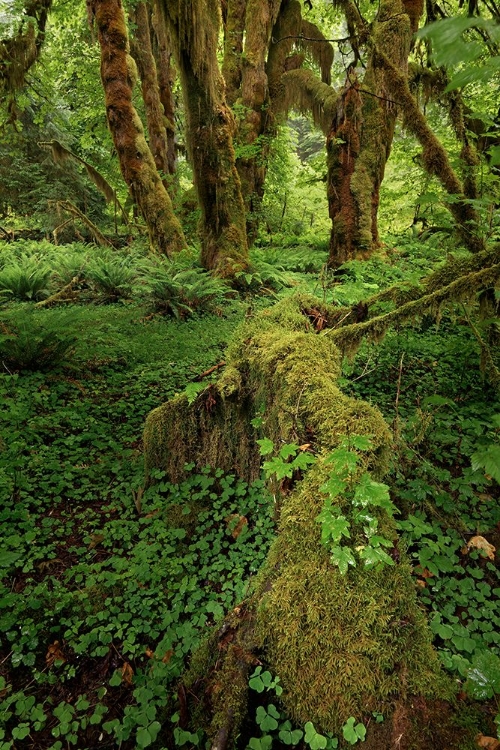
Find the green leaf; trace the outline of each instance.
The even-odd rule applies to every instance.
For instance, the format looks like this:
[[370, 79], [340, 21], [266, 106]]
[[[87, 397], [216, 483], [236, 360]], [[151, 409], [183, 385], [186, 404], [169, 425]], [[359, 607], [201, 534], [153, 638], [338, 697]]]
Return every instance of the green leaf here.
[[492, 698], [496, 694], [500, 694], [500, 658], [492, 652], [488, 651], [482, 651], [475, 654], [470, 668], [467, 672], [467, 680], [465, 684], [465, 689], [467, 693], [477, 700], [484, 700]]
[[304, 470], [311, 464], [315, 463], [316, 459], [314, 456], [309, 453], [305, 452], [300, 452], [295, 458], [292, 463], [292, 466], [296, 469]]
[[328, 494], [331, 499], [333, 499], [345, 491], [347, 483], [337, 476], [333, 475], [320, 487], [320, 491], [325, 494]]
[[351, 744], [356, 744], [359, 740], [364, 741], [366, 734], [366, 727], [361, 723], [355, 724], [355, 717], [350, 717], [345, 724], [342, 729], [343, 735], [345, 740]]
[[350, 443], [352, 447], [356, 450], [363, 451], [369, 451], [372, 447], [372, 442], [369, 436], [363, 435], [355, 435], [350, 437]]
[[274, 448], [274, 442], [268, 438], [263, 438], [256, 441], [259, 446], [260, 446], [259, 451], [261, 456], [267, 455], [273, 452]]
[[339, 447], [327, 457], [326, 462], [333, 464], [334, 471], [339, 474], [344, 478], [355, 471], [359, 460], [359, 458], [356, 453], [350, 450], [346, 447]]
[[[262, 706], [258, 706], [256, 713], [256, 720], [262, 731], [263, 732], [272, 731], [278, 728], [278, 722], [273, 714], [274, 712], [270, 709], [275, 707], [271, 704], [267, 710]], [[279, 712], [278, 715], [279, 718]]]
[[248, 747], [252, 750], [270, 750], [273, 741], [271, 736], [267, 735], [260, 738], [252, 738], [249, 740]]
[[286, 463], [279, 457], [275, 457], [269, 461], [264, 462], [263, 467], [264, 470], [268, 476], [275, 474], [277, 480], [279, 481], [286, 477], [291, 478], [294, 470], [291, 463]]
[[304, 727], [305, 731], [305, 735], [304, 739], [306, 743], [310, 746], [311, 750], [324, 750], [327, 746], [327, 738], [316, 731], [312, 722], [307, 722]]
[[500, 444], [489, 444], [486, 448], [479, 449], [471, 455], [471, 464], [473, 470], [482, 469], [485, 473], [493, 478], [498, 483], [500, 483]]
[[149, 746], [152, 742], [152, 738], [147, 728], [143, 727], [138, 730], [136, 736], [136, 740], [138, 748], [143, 748]]
[[390, 499], [388, 485], [373, 481], [368, 473], [364, 473], [355, 489], [353, 501], [354, 505], [365, 507], [370, 505], [382, 508], [392, 515], [395, 511], [395, 507]]
[[342, 536], [350, 538], [350, 525], [347, 519], [344, 515], [335, 515], [340, 510], [336, 507], [332, 509], [327, 507], [322, 510], [320, 514], [316, 518], [316, 522], [322, 524], [321, 534], [322, 542], [327, 543], [331, 540], [336, 543], [339, 542]]
[[343, 547], [337, 546], [332, 548], [330, 557], [332, 564], [338, 566], [341, 574], [345, 575], [350, 565], [354, 567], [356, 566], [356, 561], [352, 552], [348, 547]]
[[279, 454], [284, 460], [288, 459], [288, 458], [296, 455], [298, 450], [299, 450], [299, 446], [293, 443], [291, 444], [286, 444], [280, 449]]
[[384, 564], [393, 566], [395, 564], [393, 559], [383, 550], [379, 547], [373, 547], [368, 545], [360, 551], [360, 558], [364, 560], [365, 566], [369, 568], [377, 567], [382, 567]]
[[189, 383], [186, 387], [184, 391], [185, 395], [186, 395], [188, 400], [188, 404], [191, 405], [196, 399], [200, 392], [204, 390], [207, 386], [203, 383], [198, 383]]

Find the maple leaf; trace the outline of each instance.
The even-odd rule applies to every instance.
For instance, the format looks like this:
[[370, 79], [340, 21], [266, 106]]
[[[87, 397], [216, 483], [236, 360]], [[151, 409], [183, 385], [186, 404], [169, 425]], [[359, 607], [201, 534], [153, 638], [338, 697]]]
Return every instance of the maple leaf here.
[[124, 662], [121, 672], [123, 682], [128, 685], [132, 685], [133, 679], [133, 670], [131, 666], [128, 662]]
[[60, 648], [60, 643], [56, 640], [53, 644], [49, 645], [45, 659], [46, 663], [49, 668], [57, 661], [64, 663], [66, 659], [63, 653]]
[[491, 560], [495, 560], [495, 554], [496, 548], [491, 544], [482, 536], [473, 536], [469, 541], [466, 546], [464, 554], [468, 552], [473, 548], [479, 550], [480, 553], [487, 557]]

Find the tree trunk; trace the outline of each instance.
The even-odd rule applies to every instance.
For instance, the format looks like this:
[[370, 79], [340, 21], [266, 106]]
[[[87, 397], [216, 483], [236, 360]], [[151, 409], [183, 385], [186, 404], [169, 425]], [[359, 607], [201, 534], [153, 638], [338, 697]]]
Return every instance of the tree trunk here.
[[155, 42], [153, 49], [156, 61], [160, 100], [163, 106], [167, 141], [167, 170], [169, 175], [174, 175], [176, 171], [175, 128], [175, 105], [173, 91], [176, 73], [172, 63], [172, 50], [165, 26], [159, 18], [157, 12], [153, 12], [152, 20]]
[[133, 78], [135, 65], [130, 57], [126, 24], [121, 0], [88, 0], [89, 10], [97, 25], [101, 54], [101, 77], [105, 93], [107, 120], [119, 158], [122, 175], [146, 223], [152, 247], [158, 252], [168, 255], [186, 246], [181, 226], [174, 214], [171, 201], [161, 181], [150, 149], [145, 139], [142, 123], [132, 103]]
[[271, 34], [282, 4], [281, 0], [252, 0], [247, 3], [246, 14], [244, 51], [242, 56], [241, 73], [241, 89], [239, 102], [243, 108], [238, 123], [238, 143], [242, 152], [236, 163], [241, 182], [247, 213], [247, 234], [250, 245], [255, 240], [258, 228], [260, 207], [262, 201], [269, 149], [269, 125], [271, 120], [269, 110], [270, 103], [266, 61], [271, 40]]
[[229, 278], [248, 266], [248, 251], [245, 222], [245, 211], [233, 148], [234, 118], [225, 100], [224, 83], [218, 67], [217, 50], [220, 15], [219, 3], [215, 0], [183, 0], [177, 4], [160, 0], [173, 48], [181, 78], [186, 115], [187, 143], [194, 174], [194, 182], [201, 210], [202, 262], [205, 268], [215, 271], [221, 277]]
[[26, 4], [19, 30], [10, 38], [0, 40], [0, 91], [12, 93], [20, 89], [24, 84], [26, 74], [39, 57], [45, 35], [45, 29], [52, 0], [30, 0]]
[[243, 41], [245, 32], [246, 0], [228, 0], [224, 20], [224, 56], [222, 66], [222, 73], [225, 82], [227, 102], [232, 108], [239, 97], [242, 73], [242, 63]]
[[385, 72], [391, 94], [398, 102], [403, 112], [405, 127], [417, 138], [423, 149], [422, 156], [424, 166], [428, 174], [436, 176], [452, 199], [447, 205], [456, 222], [459, 238], [471, 252], [479, 252], [484, 250], [485, 244], [480, 231], [480, 217], [465, 195], [464, 187], [455, 172], [451, 165], [446, 151], [433, 133], [409, 88], [407, 77], [402, 75], [395, 67], [389, 57], [381, 50], [375, 50], [374, 56], [377, 67]]
[[[382, 71], [374, 66], [372, 53], [362, 82], [358, 81], [355, 71], [351, 69], [338, 104], [337, 114], [327, 137], [327, 159], [328, 171], [327, 192], [332, 228], [330, 242], [329, 265], [334, 268], [355, 257], [367, 257], [379, 243], [377, 218], [379, 202], [379, 193], [392, 143], [397, 115], [397, 106], [388, 93], [390, 89]], [[397, 69], [405, 74], [411, 41], [411, 28], [414, 23], [400, 0], [383, 0], [372, 33], [372, 44], [387, 53]]]
[[155, 165], [168, 192], [168, 183], [165, 177], [169, 173], [167, 153], [167, 136], [164, 121], [164, 113], [160, 95], [156, 65], [152, 50], [148, 5], [144, 2], [139, 2], [131, 12], [131, 18], [135, 24], [135, 29], [131, 39], [131, 53], [137, 64], [145, 109], [150, 148], [154, 158]]
[[[251, 597], [228, 615], [223, 627], [193, 660], [185, 685], [197, 708], [194, 730], [203, 727], [213, 739], [213, 748], [231, 747], [247, 711], [248, 671], [258, 662], [280, 677], [284, 692], [280, 699], [290, 717], [300, 725], [312, 720], [317, 730], [338, 732], [350, 716], [362, 717], [374, 711], [392, 713], [396, 704], [400, 713], [408, 717], [414, 703], [425, 706], [426, 698], [450, 698], [453, 688], [441, 672], [425, 618], [416, 601], [410, 565], [398, 548], [394, 521], [383, 511], [377, 512], [381, 533], [394, 541], [395, 564], [378, 570], [359, 565], [341, 576], [321, 542], [321, 529], [316, 519], [321, 510], [329, 471], [328, 456], [344, 435], [369, 435], [372, 446], [361, 462], [377, 478], [385, 472], [391, 450], [391, 435], [379, 411], [367, 403], [343, 395], [338, 386], [342, 357], [330, 337], [318, 336], [311, 319], [320, 311], [326, 320], [337, 311], [303, 295], [279, 303], [242, 327], [229, 350], [225, 372], [217, 384], [209, 386], [191, 406], [182, 394], [149, 414], [144, 437], [147, 470], [158, 466], [177, 482], [187, 461], [234, 471], [250, 481], [260, 474], [260, 459], [257, 438], [268, 437], [277, 448], [284, 443], [309, 444], [316, 454], [316, 462], [304, 477], [278, 492], [279, 529]], [[398, 748], [421, 747], [411, 744], [411, 721], [399, 731]], [[345, 515], [352, 513], [348, 499], [336, 498]], [[383, 729], [370, 725], [372, 735], [392, 729], [389, 720]], [[391, 747], [396, 735], [381, 742], [371, 747]], [[253, 428], [249, 421], [259, 414], [263, 427]]]

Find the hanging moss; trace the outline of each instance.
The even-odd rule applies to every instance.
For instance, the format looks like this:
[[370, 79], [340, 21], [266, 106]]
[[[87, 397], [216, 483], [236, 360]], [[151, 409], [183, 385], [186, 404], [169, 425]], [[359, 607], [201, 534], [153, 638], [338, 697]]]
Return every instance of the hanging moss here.
[[188, 149], [193, 169], [195, 187], [202, 215], [200, 224], [202, 245], [201, 259], [204, 267], [227, 279], [248, 266], [248, 247], [246, 233], [245, 209], [239, 176], [236, 169], [233, 142], [236, 123], [224, 97], [224, 82], [220, 73], [217, 56], [220, 15], [220, 6], [217, 0], [188, 2], [184, 0], [178, 3], [161, 2], [158, 6], [169, 31], [181, 79], [187, 122], [186, 133]]
[[305, 114], [311, 113], [315, 124], [327, 135], [337, 108], [338, 94], [332, 87], [319, 80], [311, 69], [297, 69], [284, 73], [281, 80], [284, 87], [282, 107], [286, 113], [293, 108]]
[[455, 219], [460, 237], [466, 247], [473, 252], [478, 252], [484, 249], [484, 241], [479, 231], [480, 224], [479, 217], [475, 209], [465, 199], [464, 188], [450, 164], [447, 153], [432, 131], [417, 104], [409, 88], [407, 77], [401, 74], [383, 50], [375, 48], [374, 55], [375, 66], [386, 72], [386, 79], [393, 98], [397, 101], [403, 112], [405, 125], [408, 130], [413, 133], [423, 147], [422, 157], [424, 166], [428, 173], [437, 177], [445, 189], [454, 199], [447, 206]]
[[15, 92], [23, 87], [27, 73], [37, 61], [44, 41], [45, 29], [52, 0], [29, 0], [24, 5], [24, 12], [18, 31], [10, 38], [0, 40], [0, 90], [10, 94]]

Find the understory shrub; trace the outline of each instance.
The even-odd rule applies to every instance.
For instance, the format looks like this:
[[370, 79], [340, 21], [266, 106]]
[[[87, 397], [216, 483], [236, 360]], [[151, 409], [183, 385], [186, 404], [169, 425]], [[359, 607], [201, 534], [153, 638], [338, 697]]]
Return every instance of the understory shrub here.
[[173, 316], [182, 320], [197, 311], [206, 311], [213, 310], [217, 303], [222, 303], [231, 290], [223, 281], [212, 276], [201, 268], [192, 268], [179, 271], [173, 263], [170, 267], [165, 264], [153, 271], [153, 275], [149, 285], [149, 301], [154, 312]]
[[0, 272], [0, 297], [4, 299], [12, 299], [18, 301], [36, 301], [48, 296], [48, 287], [51, 269], [39, 256], [20, 255], [19, 259], [11, 259]]

